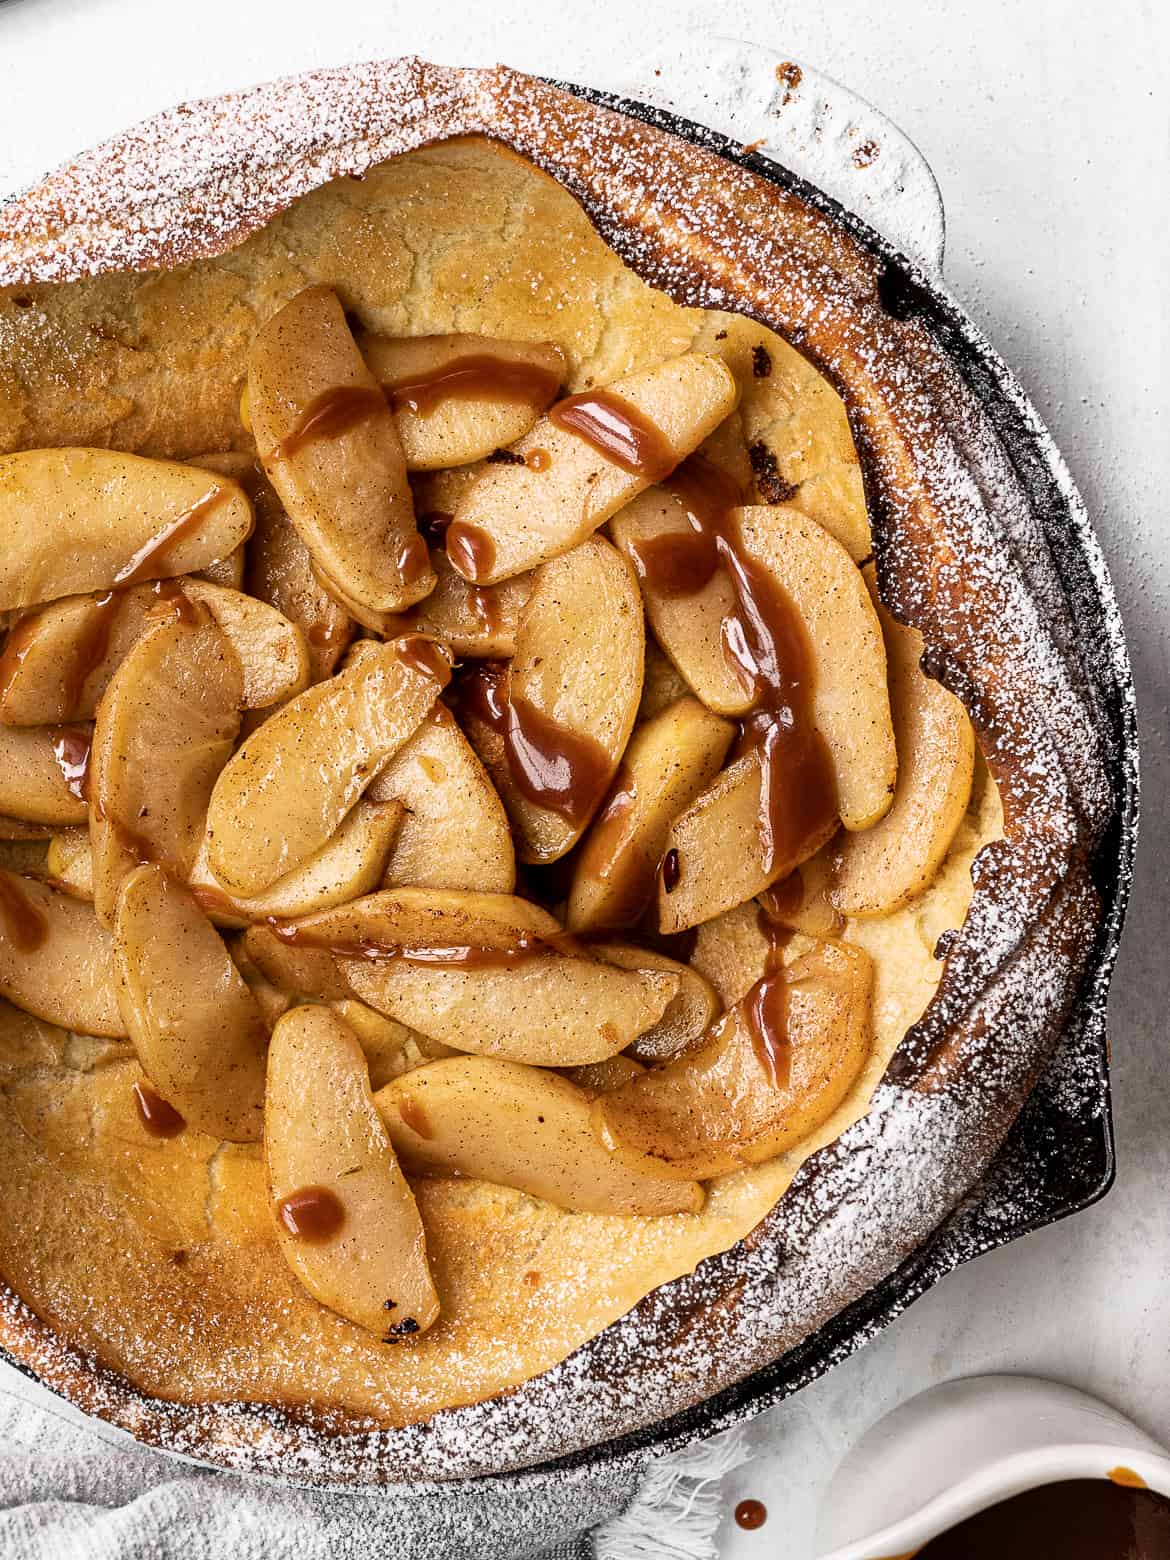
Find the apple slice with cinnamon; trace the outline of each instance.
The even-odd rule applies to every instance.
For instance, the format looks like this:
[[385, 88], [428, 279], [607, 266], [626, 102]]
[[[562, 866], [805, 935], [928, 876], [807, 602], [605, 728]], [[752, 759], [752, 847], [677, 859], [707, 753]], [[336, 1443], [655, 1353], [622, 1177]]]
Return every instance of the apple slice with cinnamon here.
[[125, 1024], [145, 1073], [166, 1101], [192, 1125], [217, 1138], [243, 1142], [258, 1141], [262, 1132], [267, 1029], [256, 1001], [191, 892], [156, 865], [142, 865], [124, 879], [119, 893], [114, 926], [119, 1003]]
[[267, 481], [256, 486], [254, 497], [255, 527], [247, 546], [244, 585], [251, 596], [273, 607], [302, 631], [309, 659], [309, 681], [316, 684], [331, 675], [354, 637], [356, 625], [350, 613], [321, 584], [313, 570], [311, 554]]
[[578, 854], [565, 919], [570, 932], [593, 934], [637, 925], [654, 900], [657, 873], [672, 822], [716, 776], [734, 736], [734, 726], [707, 710], [696, 698], [685, 697], [636, 729], [624, 752], [616, 779]]
[[388, 888], [405, 885], [427, 888], [472, 890], [485, 893], [511, 894], [515, 886], [515, 855], [507, 814], [478, 757], [446, 706], [439, 702], [404, 746], [379, 773], [366, 794], [369, 801], [397, 800], [405, 809], [405, 820], [384, 868], [383, 885]]
[[367, 332], [357, 342], [375, 378], [381, 383], [396, 424], [409, 471], [456, 467], [474, 462], [524, 436], [558, 394], [566, 373], [565, 353], [553, 343], [520, 341], [456, 333], [397, 338]]
[[319, 1005], [294, 1008], [277, 1021], [270, 1042], [264, 1128], [264, 1151], [275, 1226], [282, 1253], [295, 1277], [319, 1303], [390, 1342], [422, 1333], [438, 1319], [440, 1306], [428, 1264], [425, 1235], [414, 1197], [400, 1169], [384, 1125], [372, 1098], [366, 1063], [356, 1036], [336, 1013]]
[[380, 882], [407, 812], [400, 802], [393, 800], [377, 802], [364, 797], [345, 818], [336, 832], [317, 853], [259, 895], [251, 898], [231, 894], [216, 878], [209, 865], [207, 836], [202, 841], [188, 882], [196, 898], [214, 924], [235, 929], [272, 918], [288, 918], [322, 911], [373, 891]]
[[326, 286], [303, 289], [262, 327], [253, 340], [248, 365], [248, 405], [250, 422], [264, 470], [317, 565], [350, 597], [377, 611], [400, 611], [429, 593], [435, 583], [426, 547], [417, 530], [403, 452], [396, 425], [379, 386], [363, 360], [336, 295]]
[[491, 584], [534, 567], [575, 547], [645, 488], [662, 478], [702, 442], [736, 405], [739, 393], [731, 373], [717, 357], [687, 353], [558, 402], [511, 450], [512, 460], [488, 465], [460, 500], [447, 533], [447, 552], [457, 570], [474, 583]]
[[238, 731], [243, 680], [239, 659], [218, 625], [179, 596], [175, 613], [149, 626], [120, 663], [98, 707], [88, 768], [94, 907], [101, 924], [111, 926], [122, 877], [142, 861], [160, 862], [182, 882], [189, 876], [203, 834], [211, 790], [229, 758]]
[[62, 597], [201, 570], [231, 553], [250, 533], [253, 511], [238, 483], [179, 462], [151, 459], [112, 450], [57, 447], [0, 456], [0, 610], [37, 605]]
[[593, 537], [539, 569], [517, 633], [516, 651], [508, 667], [496, 664], [472, 673], [459, 688], [462, 724], [508, 810], [521, 859], [541, 864], [556, 861], [576, 843], [604, 798], [632, 730], [640, 696], [644, 646], [644, 622], [636, 583], [629, 565], [603, 537]]
[[201, 578], [184, 576], [163, 585], [146, 584], [101, 595], [74, 596], [56, 601], [22, 619], [9, 653], [0, 659], [0, 721], [20, 726], [91, 718], [118, 665], [149, 623], [179, 591], [190, 601], [205, 606], [228, 638], [239, 659], [243, 675], [242, 708], [263, 708], [290, 698], [308, 684], [308, 650], [301, 631], [265, 602]]
[[867, 954], [846, 944], [825, 942], [783, 966], [770, 968], [745, 996], [713, 1025], [704, 1044], [599, 1098], [593, 1106], [595, 1123], [608, 1148], [649, 1156], [679, 1176], [703, 1180], [775, 1157], [822, 1129], [856, 1083], [871, 1050], [872, 966]]
[[432, 707], [450, 676], [450, 659], [437, 643], [416, 636], [374, 647], [329, 680], [304, 690], [255, 730], [231, 758], [216, 782], [207, 812], [208, 864], [216, 879], [235, 894], [254, 898], [313, 856], [331, 838], [381, 766], [404, 744]]
[[36, 879], [0, 869], [0, 994], [18, 1007], [47, 1022], [78, 1033], [117, 1038], [128, 1033], [118, 1005], [113, 939], [98, 923], [89, 904]]
[[[332, 955], [352, 995], [411, 1028], [458, 1049], [537, 1065], [568, 1066], [613, 1056], [659, 1022], [679, 990], [675, 972], [647, 968], [623, 969], [596, 958], [567, 938], [554, 918], [531, 902], [510, 896], [402, 888], [383, 891], [327, 912], [274, 927], [254, 928], [248, 935], [249, 953], [262, 968], [274, 968], [264, 944], [270, 939], [304, 956]], [[307, 978], [324, 984], [329, 977], [306, 966]]]
[[918, 630], [898, 624], [880, 603], [871, 569], [866, 574], [885, 639], [890, 697], [898, 758], [898, 772], [893, 802], [885, 816], [867, 831], [843, 836], [833, 854], [830, 901], [843, 915], [874, 916], [893, 912], [929, 886], [946, 854], [970, 799], [976, 747], [971, 723], [959, 699], [922, 671], [923, 638]]
[[80, 782], [90, 741], [90, 727], [63, 728], [46, 725], [18, 728], [0, 725], [0, 813], [29, 823], [45, 825], [67, 825], [83, 821], [88, 813]]
[[517, 1188], [557, 1206], [585, 1213], [659, 1216], [700, 1210], [705, 1196], [699, 1186], [662, 1171], [652, 1157], [610, 1154], [592, 1128], [590, 1096], [567, 1079], [537, 1068], [477, 1057], [461, 1057], [433, 1063], [389, 1084], [374, 1097], [397, 1153], [409, 1167], [455, 1174]]

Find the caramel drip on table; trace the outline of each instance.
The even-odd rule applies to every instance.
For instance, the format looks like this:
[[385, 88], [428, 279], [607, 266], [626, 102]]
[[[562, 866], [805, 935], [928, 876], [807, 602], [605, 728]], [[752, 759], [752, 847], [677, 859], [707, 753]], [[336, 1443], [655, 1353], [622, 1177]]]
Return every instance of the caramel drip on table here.
[[734, 1520], [740, 1528], [749, 1531], [757, 1530], [764, 1525], [767, 1518], [767, 1509], [763, 1503], [754, 1499], [745, 1499], [738, 1503], [734, 1511]]
[[696, 540], [673, 535], [634, 547], [636, 569], [649, 588], [682, 597], [702, 588], [721, 567], [734, 589], [735, 607], [723, 623], [724, 651], [754, 700], [742, 723], [733, 759], [752, 751], [759, 755], [761, 778], [760, 828], [764, 869], [772, 873], [781, 862], [801, 858], [838, 812], [836, 780], [829, 753], [812, 720], [813, 659], [804, 624], [789, 597], [764, 568], [744, 553], [733, 511], [744, 498], [737, 483], [700, 455], [691, 455], [664, 485], [682, 503]]
[[176, 1136], [184, 1130], [186, 1123], [182, 1115], [148, 1084], [137, 1082], [132, 1086], [138, 1117], [145, 1130], [153, 1136], [166, 1139]]
[[294, 1191], [276, 1203], [277, 1218], [286, 1232], [294, 1238], [309, 1244], [322, 1244], [338, 1234], [345, 1222], [345, 1210], [339, 1198], [327, 1188], [319, 1186], [307, 1186]]
[[0, 925], [5, 939], [19, 952], [31, 952], [42, 946], [48, 938], [49, 930], [47, 918], [37, 905], [29, 898], [17, 876], [5, 870], [0, 870]]
[[71, 727], [62, 727], [53, 735], [52, 746], [55, 758], [70, 792], [79, 800], [87, 800], [88, 769], [91, 749], [91, 735], [87, 730]]
[[565, 398], [550, 409], [548, 416], [551, 423], [580, 437], [606, 459], [628, 473], [652, 483], [662, 480], [678, 464], [678, 455], [660, 429], [641, 413], [638, 408], [613, 391], [602, 388], [583, 392]]
[[217, 485], [142, 547], [115, 576], [115, 584], [127, 587], [161, 573], [167, 554], [192, 531], [197, 529], [210, 513], [227, 499], [228, 489], [224, 486]]
[[520, 794], [534, 804], [554, 812], [576, 827], [585, 824], [596, 811], [610, 782], [614, 767], [608, 753], [593, 739], [556, 723], [522, 696], [512, 697], [505, 688], [506, 663], [484, 662], [465, 678], [460, 687], [460, 699], [465, 708], [502, 736], [510, 776]]
[[286, 461], [313, 442], [340, 437], [371, 417], [386, 411], [386, 402], [380, 386], [335, 386], [314, 397], [303, 411], [292, 429], [277, 446], [271, 458]]
[[407, 410], [425, 419], [449, 400], [478, 400], [546, 406], [555, 396], [560, 386], [560, 373], [532, 363], [508, 359], [487, 353], [475, 353], [462, 356], [428, 371], [381, 385], [391, 410]]

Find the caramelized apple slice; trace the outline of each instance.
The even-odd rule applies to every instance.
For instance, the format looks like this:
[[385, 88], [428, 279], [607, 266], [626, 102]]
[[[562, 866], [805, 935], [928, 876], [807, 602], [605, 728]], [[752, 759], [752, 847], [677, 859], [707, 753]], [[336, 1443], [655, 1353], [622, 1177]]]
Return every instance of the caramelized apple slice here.
[[467, 732], [494, 781], [512, 821], [522, 860], [545, 863], [560, 859], [578, 839], [604, 797], [626, 745], [637, 712], [644, 652], [644, 625], [636, 584], [629, 566], [604, 538], [594, 537], [539, 569], [523, 616], [507, 681], [505, 718], [495, 727], [472, 713], [466, 721]]
[[602, 1059], [617, 1053], [658, 1023], [678, 989], [675, 975], [647, 970], [621, 970], [597, 960], [551, 951], [527, 953], [519, 964], [485, 962], [465, 967], [395, 958], [382, 962], [347, 961], [346, 975], [355, 994], [370, 1005], [459, 1050], [543, 1066], [571, 1066]]
[[652, 719], [690, 691], [687, 684], [653, 639], [648, 637], [646, 641], [645, 660], [642, 695], [637, 717], [639, 723]]
[[32, 878], [26, 878], [0, 870], [0, 993], [17, 1007], [63, 1029], [118, 1039], [128, 1033], [117, 1003], [113, 939], [96, 921], [91, 906]]
[[507, 815], [478, 758], [445, 705], [439, 703], [395, 757], [379, 773], [366, 795], [372, 801], [396, 799], [405, 807], [405, 821], [385, 867], [384, 886], [412, 885], [422, 888], [458, 889], [511, 895], [515, 885], [515, 858]]
[[673, 974], [678, 980], [678, 991], [655, 1026], [637, 1037], [630, 1049], [632, 1055], [642, 1061], [655, 1062], [677, 1055], [702, 1036], [719, 1015], [722, 1005], [714, 988], [698, 971], [665, 956], [637, 945], [608, 941], [592, 944], [593, 951], [605, 961], [626, 969], [652, 970]]
[[[409, 1027], [457, 1049], [543, 1065], [574, 1065], [614, 1055], [659, 1021], [678, 990], [678, 976], [668, 971], [618, 969], [568, 945], [556, 921], [535, 904], [508, 896], [404, 888], [383, 891], [334, 910], [288, 923], [282, 929], [254, 928], [248, 935], [248, 952], [267, 974], [274, 968], [265, 941], [283, 941], [291, 954], [335, 953], [351, 990], [347, 992]], [[270, 972], [277, 985], [288, 980]]]
[[78, 782], [70, 780], [74, 767], [70, 754], [83, 757], [89, 737], [88, 728], [69, 733], [50, 726], [39, 726], [20, 729], [0, 725], [0, 812], [30, 823], [56, 825], [76, 823], [86, 818], [87, 810]]
[[120, 664], [99, 704], [89, 764], [90, 823], [95, 911], [103, 925], [111, 926], [120, 880], [144, 859], [162, 863], [182, 882], [189, 876], [203, 833], [211, 791], [231, 752], [238, 728], [243, 684], [241, 666], [225, 635], [213, 621], [190, 621], [184, 616], [165, 619], [147, 628]]
[[565, 376], [565, 357], [557, 345], [457, 334], [396, 338], [366, 333], [358, 344], [374, 376], [380, 381], [394, 416], [409, 470], [455, 467], [473, 462], [522, 437], [557, 395]]
[[563, 1070], [563, 1076], [592, 1099], [620, 1087], [646, 1072], [645, 1065], [625, 1053], [601, 1061]]
[[0, 456], [0, 609], [30, 606], [77, 593], [106, 590], [118, 584], [197, 571], [228, 555], [248, 536], [252, 522], [251, 507], [239, 484], [177, 462], [154, 460], [110, 450], [58, 448]]
[[637, 729], [629, 742], [610, 795], [591, 828], [577, 860], [567, 906], [567, 927], [575, 933], [593, 933], [636, 925], [654, 899], [657, 872], [672, 821], [710, 783], [722, 763], [735, 731], [731, 724], [708, 711], [695, 698], [685, 697]]
[[659, 1215], [700, 1211], [704, 1199], [700, 1186], [661, 1172], [653, 1159], [610, 1154], [593, 1131], [589, 1096], [564, 1078], [535, 1068], [476, 1057], [462, 1057], [434, 1063], [388, 1085], [374, 1098], [396, 1151], [408, 1165], [421, 1169], [443, 1171], [516, 1188], [563, 1208], [580, 1212], [628, 1215]]
[[833, 874], [834, 841], [804, 863], [785, 879], [775, 884], [759, 896], [759, 903], [771, 925], [819, 939], [839, 937], [845, 926], [845, 917], [835, 907], [830, 898]]
[[812, 718], [831, 755], [836, 776], [840, 819], [848, 830], [868, 829], [890, 809], [897, 771], [897, 757], [886, 677], [886, 657], [881, 628], [862, 575], [843, 546], [816, 522], [786, 505], [746, 507], [737, 513], [744, 552], [766, 570], [792, 601], [807, 631], [813, 662]]
[[310, 682], [317, 683], [331, 675], [354, 636], [355, 624], [350, 614], [322, 587], [313, 571], [310, 553], [267, 482], [262, 482], [254, 493], [255, 528], [246, 550], [245, 585], [249, 594], [270, 605], [301, 630], [307, 647]]
[[405, 615], [386, 615], [374, 627], [389, 636], [411, 630], [434, 635], [446, 641], [459, 656], [486, 658], [508, 658], [514, 654], [520, 617], [532, 591], [533, 572], [525, 572], [489, 586], [472, 585], [455, 571], [444, 552], [434, 549], [430, 555], [437, 582], [430, 595]]
[[[735, 406], [738, 394], [734, 379], [720, 359], [689, 352], [561, 404], [512, 447], [518, 462], [488, 465], [460, 501], [447, 536], [447, 552], [456, 568], [474, 583], [489, 584], [530, 569], [575, 547], [646, 487], [663, 476], [696, 447]], [[598, 429], [591, 439], [566, 424], [575, 415]]]
[[849, 916], [873, 916], [893, 912], [929, 886], [951, 843], [969, 802], [974, 766], [974, 735], [961, 701], [921, 670], [923, 639], [917, 630], [897, 624], [881, 605], [871, 584], [886, 646], [891, 701], [898, 759], [898, 772], [893, 805], [873, 828], [843, 837], [834, 856], [831, 900], [838, 910]]
[[770, 928], [770, 917], [760, 914], [760, 907], [755, 900], [750, 900], [699, 926], [690, 959], [690, 966], [711, 983], [725, 1009], [736, 1005], [764, 974], [775, 944]]
[[237, 945], [246, 961], [274, 988], [292, 998], [317, 1002], [330, 1002], [351, 999], [354, 994], [338, 962], [326, 948], [291, 944], [283, 940], [267, 924], [253, 924], [238, 939]]
[[375, 802], [362, 799], [346, 817], [332, 838], [312, 857], [255, 898], [233, 896], [217, 881], [208, 864], [208, 838], [202, 841], [188, 882], [196, 899], [215, 925], [241, 928], [253, 922], [311, 914], [344, 903], [377, 888], [406, 814], [400, 801]]
[[280, 1248], [294, 1275], [316, 1300], [356, 1324], [391, 1340], [423, 1332], [439, 1317], [439, 1304], [428, 1265], [424, 1233], [418, 1211], [371, 1095], [366, 1064], [356, 1037], [343, 1021], [326, 1007], [307, 1006], [294, 1009], [277, 1021], [270, 1044], [264, 1127], [265, 1160]]
[[355, 1033], [362, 1047], [369, 1070], [371, 1088], [376, 1090], [411, 1071], [441, 1058], [458, 1054], [454, 1050], [415, 1031], [353, 998], [334, 1001], [331, 1006]]
[[73, 896], [93, 902], [93, 864], [88, 825], [80, 825], [61, 830], [53, 835], [49, 844], [46, 859], [46, 871], [59, 887]]
[[758, 753], [751, 751], [734, 761], [672, 822], [665, 839], [664, 869], [658, 877], [658, 924], [661, 932], [674, 933], [706, 922], [759, 893], [821, 848], [837, 829], [837, 818], [828, 816], [819, 832], [800, 838], [792, 855], [777, 856], [770, 864], [766, 861], [760, 827], [761, 804], [761, 765]]
[[270, 1033], [277, 1020], [295, 1003], [292, 994], [274, 985], [248, 956], [243, 935], [238, 935], [226, 941], [233, 962], [252, 995], [262, 1016], [266, 1028]]
[[309, 859], [331, 838], [381, 765], [399, 749], [429, 711], [450, 676], [450, 662], [436, 643], [415, 637], [378, 647], [331, 679], [306, 690], [276, 712], [247, 739], [225, 767], [214, 788], [208, 811], [208, 864], [216, 879], [234, 894], [255, 897]]
[[648, 619], [655, 637], [686, 684], [711, 711], [732, 716], [745, 713], [752, 701], [751, 690], [737, 673], [725, 650], [725, 625], [736, 609], [736, 594], [726, 567], [718, 567], [704, 583], [703, 554], [698, 555], [699, 573], [687, 565], [696, 539], [682, 495], [692, 485], [700, 495], [710, 488], [710, 503], [736, 505], [752, 490], [751, 470], [738, 413], [725, 420], [701, 446], [685, 470], [693, 472], [691, 481], [675, 491], [670, 485], [650, 488], [612, 518], [610, 531], [615, 543], [631, 561], [638, 574]]
[[178, 589], [191, 602], [205, 606], [228, 638], [243, 670], [243, 708], [261, 708], [289, 698], [308, 684], [308, 653], [301, 632], [266, 603], [199, 578], [185, 577], [167, 586], [163, 595], [151, 584], [113, 593], [64, 598], [23, 619], [16, 632], [14, 652], [0, 668], [0, 720], [19, 726], [91, 718], [115, 670], [141, 633]]
[[249, 411], [253, 433], [266, 473], [317, 565], [351, 597], [378, 611], [400, 611], [429, 593], [435, 583], [425, 545], [417, 532], [401, 443], [391, 414], [354, 341], [338, 299], [328, 287], [304, 289], [260, 329], [252, 344], [248, 373]]
[[608, 1147], [652, 1157], [675, 1174], [702, 1180], [767, 1160], [789, 1149], [821, 1128], [853, 1088], [871, 1049], [872, 966], [866, 954], [843, 943], [825, 943], [754, 986], [742, 1002], [717, 1021], [703, 1046], [596, 1100], [594, 1121]]
[[161, 1094], [191, 1125], [218, 1138], [246, 1142], [260, 1139], [263, 1119], [266, 1027], [256, 1002], [219, 937], [190, 893], [157, 865], [143, 865], [123, 881], [116, 910], [115, 941], [119, 1001], [124, 1021], [144, 1071]]

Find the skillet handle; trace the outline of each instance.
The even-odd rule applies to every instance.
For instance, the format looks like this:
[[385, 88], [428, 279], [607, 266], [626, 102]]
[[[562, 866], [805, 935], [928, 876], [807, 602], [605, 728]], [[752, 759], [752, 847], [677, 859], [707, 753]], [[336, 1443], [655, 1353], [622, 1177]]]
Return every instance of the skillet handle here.
[[941, 276], [946, 222], [941, 194], [929, 164], [911, 140], [878, 109], [818, 70], [760, 45], [691, 32], [680, 37], [678, 52], [664, 49], [656, 55], [659, 61], [674, 53], [679, 63], [655, 75], [652, 67], [635, 70], [616, 90], [696, 121], [771, 156], [867, 222], [898, 251], [934, 277]]

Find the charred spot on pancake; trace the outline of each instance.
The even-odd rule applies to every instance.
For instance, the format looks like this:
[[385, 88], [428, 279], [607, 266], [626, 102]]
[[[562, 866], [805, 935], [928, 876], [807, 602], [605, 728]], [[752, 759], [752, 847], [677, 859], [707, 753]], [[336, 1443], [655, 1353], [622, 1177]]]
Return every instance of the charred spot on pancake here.
[[758, 379], [770, 377], [772, 370], [772, 360], [766, 348], [761, 343], [752, 347], [752, 364], [753, 376]]
[[494, 464], [525, 465], [525, 457], [513, 451], [502, 448], [498, 448], [485, 457], [487, 463]]
[[798, 486], [787, 482], [780, 474], [777, 456], [763, 441], [758, 440], [749, 447], [749, 458], [758, 493], [762, 501], [767, 504], [789, 503], [798, 491]]
[[407, 1337], [420, 1331], [419, 1323], [412, 1317], [407, 1317], [391, 1325], [383, 1341], [389, 1343], [398, 1342]]

